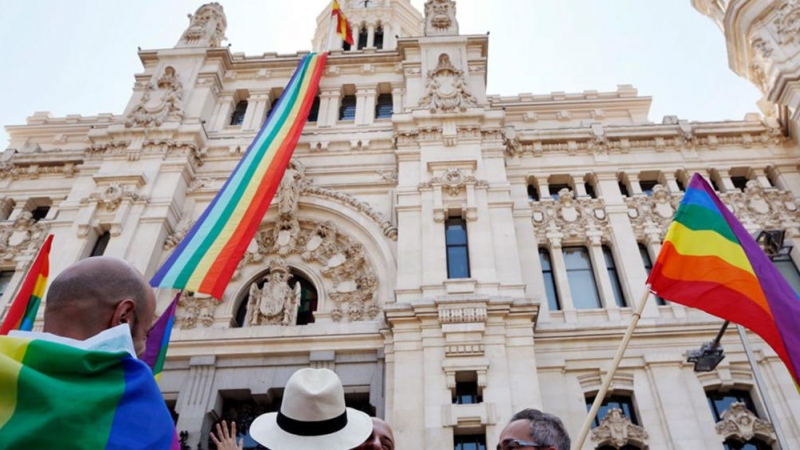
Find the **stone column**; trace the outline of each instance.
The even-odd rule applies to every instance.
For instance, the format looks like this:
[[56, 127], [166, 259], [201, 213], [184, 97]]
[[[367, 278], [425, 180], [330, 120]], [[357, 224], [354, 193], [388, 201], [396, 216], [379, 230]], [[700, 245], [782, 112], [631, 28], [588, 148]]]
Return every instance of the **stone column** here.
[[398, 114], [403, 112], [403, 103], [405, 91], [404, 87], [401, 85], [392, 85], [393, 114]]
[[351, 51], [356, 50], [358, 49], [359, 39], [360, 28], [359, 25], [353, 24], [351, 24], [351, 30], [353, 37], [354, 44], [351, 47]]
[[616, 302], [616, 298], [608, 274], [608, 270], [603, 252], [601, 237], [597, 235], [595, 236], [590, 236], [587, 247], [592, 265], [595, 280], [597, 284], [599, 296], [602, 303], [601, 308], [605, 308], [609, 315], [610, 320], [619, 320], [619, 307]]
[[681, 191], [677, 183], [676, 177], [673, 173], [666, 172], [662, 173], [662, 174], [668, 191], [672, 194], [679, 193]]
[[587, 193], [585, 185], [584, 174], [572, 174], [571, 176], [573, 180], [573, 184], [575, 192], [574, 191], [575, 198], [586, 198], [590, 196]]
[[356, 106], [356, 110], [355, 125], [370, 125], [374, 123], [377, 92], [377, 85], [356, 85], [356, 95], [357, 99]]
[[368, 36], [366, 48], [374, 48], [374, 44], [375, 24], [373, 23], [369, 23], [368, 25], [367, 23]]
[[558, 236], [548, 236], [552, 271], [554, 276], [556, 288], [561, 306], [561, 310], [564, 311], [565, 320], [568, 322], [577, 322], [577, 314], [572, 300], [564, 257], [561, 244], [561, 235]]
[[762, 188], [769, 189], [773, 187], [764, 169], [762, 168], [752, 168], [751, 171], [751, 177], [749, 178], [756, 180]]
[[329, 127], [335, 125], [338, 119], [339, 104], [341, 97], [341, 87], [321, 87], [319, 96], [320, 98], [320, 104], [317, 122], [319, 127]]
[[217, 103], [217, 108], [215, 108], [215, 113], [211, 119], [212, 120], [209, 131], [219, 131], [223, 130], [230, 120], [230, 116], [233, 105], [233, 94], [222, 94]]
[[210, 409], [213, 398], [212, 391], [216, 366], [216, 356], [209, 355], [207, 356], [193, 356], [189, 362], [189, 374], [178, 396], [175, 409], [179, 416], [176, 426], [177, 431], [189, 431], [189, 437], [188, 442], [191, 448], [196, 448], [199, 443], [203, 443], [202, 448], [206, 448], [205, 442], [207, 436], [203, 429], [206, 416]]
[[716, 171], [720, 184], [719, 188], [724, 192], [732, 192], [737, 191], [737, 188], [734, 186], [730, 176], [729, 170], [726, 168], [721, 169], [717, 167]]
[[248, 114], [252, 110], [249, 122], [245, 117], [245, 121], [243, 124], [243, 131], [259, 131], [264, 122], [268, 111], [267, 109], [271, 103], [272, 97], [271, 92], [265, 92], [251, 95], [248, 106]]

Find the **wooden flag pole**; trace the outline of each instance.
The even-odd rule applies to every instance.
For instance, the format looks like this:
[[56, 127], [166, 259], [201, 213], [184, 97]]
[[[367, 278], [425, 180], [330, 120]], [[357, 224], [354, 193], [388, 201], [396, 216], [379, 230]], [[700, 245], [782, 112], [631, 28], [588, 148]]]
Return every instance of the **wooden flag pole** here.
[[595, 417], [608, 391], [612, 380], [631, 339], [634, 330], [640, 318], [647, 300], [650, 295], [650, 285], [645, 285], [645, 291], [640, 300], [630, 322], [612, 363], [603, 380], [603, 382], [585, 419], [578, 437], [573, 443], [572, 450], [577, 450], [581, 449], [587, 437]]
[[782, 429], [778, 421], [777, 415], [773, 408], [772, 402], [767, 390], [761, 373], [750, 346], [749, 341], [743, 326], [737, 324], [737, 329], [749, 363], [755, 379], [757, 387], [766, 411], [768, 418], [774, 429], [779, 446], [781, 450], [787, 450], [790, 448], [788, 445]]

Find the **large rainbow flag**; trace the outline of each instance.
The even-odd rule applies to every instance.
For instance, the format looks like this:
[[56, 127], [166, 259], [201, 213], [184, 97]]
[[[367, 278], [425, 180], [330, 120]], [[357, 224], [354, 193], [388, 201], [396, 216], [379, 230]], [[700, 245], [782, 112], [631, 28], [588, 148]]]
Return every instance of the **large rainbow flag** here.
[[800, 299], [752, 237], [715, 194], [713, 190], [700, 175], [694, 174], [669, 229], [657, 260], [648, 279], [652, 291], [669, 300], [702, 310], [718, 317], [740, 324], [756, 333], [768, 343], [785, 363], [796, 382], [800, 382]]
[[241, 160], [222, 188], [195, 224], [151, 280], [151, 284], [156, 287], [181, 289], [209, 294], [220, 299], [248, 245], [257, 231], [259, 225], [270, 204], [292, 155], [318, 90], [318, 86], [327, 57], [327, 53], [310, 53], [303, 58], [269, 117]]
[[14, 330], [31, 331], [37, 312], [44, 294], [49, 273], [49, 255], [52, 243], [53, 235], [48, 235], [29, 270], [24, 281], [5, 318], [0, 328], [0, 335], [7, 335], [9, 331]]
[[174, 323], [177, 304], [181, 296], [180, 290], [173, 300], [152, 327], [147, 336], [145, 351], [141, 358], [151, 369], [156, 380], [160, 382], [160, 376], [163, 369], [172, 329]]
[[126, 351], [110, 352], [87, 350], [47, 340], [0, 336], [0, 441], [0, 449], [149, 449], [164, 450], [180, 448], [172, 419], [148, 366]]

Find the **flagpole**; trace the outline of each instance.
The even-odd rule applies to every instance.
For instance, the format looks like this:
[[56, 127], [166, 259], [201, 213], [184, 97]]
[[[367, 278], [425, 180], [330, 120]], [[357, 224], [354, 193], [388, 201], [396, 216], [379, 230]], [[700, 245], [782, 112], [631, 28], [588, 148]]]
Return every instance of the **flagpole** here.
[[616, 371], [626, 350], [635, 328], [642, 314], [645, 305], [650, 293], [650, 286], [646, 284], [644, 293], [638, 303], [636, 311], [633, 313], [631, 321], [621, 342], [610, 368], [605, 375], [603, 382], [596, 396], [591, 408], [586, 417], [583, 424], [578, 437], [573, 444], [572, 450], [580, 450], [585, 441], [595, 417], [607, 393]]
[[[333, 26], [334, 18], [332, 13], [329, 17], [329, 24], [326, 43], [326, 53], [330, 53], [331, 40], [331, 36], [333, 32]], [[337, 19], [338, 21], [338, 16]]]
[[760, 369], [752, 351], [747, 334], [741, 325], [737, 325], [737, 329], [749, 363], [753, 373], [759, 393], [763, 402], [768, 419], [771, 423], [774, 429], [780, 449], [790, 450], [778, 420], [777, 414], [773, 408], [772, 402], [765, 385]]

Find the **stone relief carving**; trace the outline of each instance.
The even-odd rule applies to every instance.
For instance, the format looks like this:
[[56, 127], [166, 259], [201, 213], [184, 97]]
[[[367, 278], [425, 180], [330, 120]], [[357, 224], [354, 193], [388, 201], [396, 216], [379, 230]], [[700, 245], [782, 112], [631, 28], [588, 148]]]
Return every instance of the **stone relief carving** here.
[[175, 230], [166, 238], [163, 247], [164, 250], [170, 250], [178, 245], [188, 232], [194, 224], [196, 222], [188, 216], [181, 219], [176, 226]]
[[47, 225], [39, 221], [35, 221], [30, 211], [22, 211], [13, 222], [0, 223], [0, 260], [9, 261], [16, 257], [28, 254], [32, 255], [36, 253], [43, 243], [49, 229]]
[[183, 87], [175, 69], [167, 65], [162, 76], [154, 83], [150, 83], [141, 98], [138, 105], [128, 114], [125, 127], [157, 127], [167, 120], [180, 120], [183, 116], [182, 103]]
[[778, 0], [776, 7], [776, 12], [777, 16], [773, 23], [776, 27], [777, 34], [779, 43], [783, 45], [789, 44], [793, 42], [797, 39], [800, 32], [800, 4], [795, 0]]
[[181, 142], [169, 139], [162, 139], [160, 140], [145, 140], [142, 145], [142, 149], [146, 152], [151, 153], [163, 153], [169, 156], [176, 154], [184, 154], [189, 156], [194, 164], [202, 167], [207, 151], [206, 147], [201, 149], [193, 142]]
[[767, 41], [760, 37], [754, 37], [750, 42], [757, 55], [764, 59], [768, 58], [772, 53], [773, 50], [771, 46]]
[[111, 142], [96, 143], [86, 148], [85, 152], [86, 156], [95, 158], [100, 157], [107, 153], [110, 154], [126, 154], [131, 141], [109, 141]]
[[197, 327], [198, 323], [207, 328], [213, 324], [214, 320], [214, 314], [219, 301], [213, 297], [205, 294], [190, 292], [183, 292], [179, 298], [178, 305], [181, 309], [176, 315], [181, 329], [192, 329]]
[[620, 409], [613, 408], [608, 411], [606, 416], [600, 421], [600, 425], [593, 429], [591, 435], [592, 442], [597, 442], [596, 446], [609, 445], [618, 449], [628, 444], [633, 444], [639, 447], [645, 448], [648, 438], [647, 432], [640, 426], [633, 424], [623, 413]]
[[487, 309], [485, 305], [481, 306], [473, 306], [439, 307], [439, 322], [443, 324], [448, 323], [482, 323], [487, 321]]
[[532, 203], [532, 216], [536, 233], [539, 240], [543, 242], [550, 237], [557, 237], [561, 239], [571, 239], [590, 240], [598, 244], [603, 240], [610, 239], [609, 227], [603, 199], [580, 198], [575, 200], [573, 192], [565, 188], [558, 192], [558, 200], [554, 202], [546, 200]]
[[227, 20], [222, 6], [218, 2], [213, 2], [202, 5], [194, 14], [187, 14], [190, 22], [188, 27], [181, 36], [178, 46], [183, 47], [187, 46], [194, 47], [219, 47], [222, 41], [226, 40], [225, 34], [227, 27]]
[[456, 19], [456, 5], [454, 1], [450, 0], [428, 0], [425, 4], [425, 36], [458, 35], [458, 23]]
[[469, 107], [477, 106], [477, 100], [469, 91], [463, 71], [454, 67], [446, 53], [442, 53], [439, 57], [438, 63], [435, 69], [428, 72], [427, 76], [425, 92], [419, 103], [420, 107], [429, 109], [432, 113], [439, 112], [446, 112], [465, 111]]
[[289, 280], [294, 277], [289, 272], [288, 266], [282, 258], [278, 257], [271, 260], [269, 267], [269, 272], [263, 279], [263, 284], [260, 289], [257, 281], [250, 286], [245, 326], [251, 326], [271, 324], [292, 325], [296, 323], [301, 297], [301, 286], [296, 282], [294, 288], [290, 287]]
[[128, 200], [132, 202], [142, 201], [147, 202], [149, 197], [140, 194], [134, 189], [124, 186], [117, 182], [113, 182], [102, 191], [92, 193], [87, 197], [80, 200], [80, 204], [88, 204], [93, 202], [97, 203], [99, 208], [102, 208], [109, 212], [115, 211], [120, 205], [123, 200]]
[[44, 165], [40, 164], [18, 164], [11, 162], [0, 162], [0, 179], [10, 178], [16, 180], [21, 178], [36, 179], [41, 175], [48, 174], [56, 174], [63, 175], [67, 178], [72, 178], [77, 172], [76, 164], [70, 162]]
[[429, 189], [440, 184], [447, 192], [450, 196], [454, 197], [458, 196], [461, 190], [468, 185], [473, 185], [477, 187], [488, 187], [488, 183], [484, 180], [479, 180], [473, 175], [465, 175], [461, 169], [453, 167], [446, 170], [440, 177], [432, 177], [429, 181], [418, 184], [420, 189]]
[[766, 443], [773, 442], [776, 438], [775, 432], [771, 423], [765, 420], [759, 418], [752, 412], [747, 409], [744, 403], [733, 403], [729, 409], [722, 413], [721, 419], [715, 426], [717, 434], [721, 435], [726, 440], [730, 438], [743, 442], [745, 442], [755, 437], [765, 441]]
[[[368, 260], [363, 245], [341, 232], [332, 221], [300, 220], [296, 215], [300, 196], [309, 193], [314, 187], [306, 176], [304, 167], [297, 161], [292, 161], [276, 194], [275, 202], [278, 206], [279, 217], [273, 227], [260, 230], [254, 239], [254, 244], [245, 254], [233, 276], [236, 280], [243, 266], [250, 264], [259, 264], [269, 255], [276, 255], [280, 258], [296, 255], [320, 272], [322, 277], [331, 281], [333, 287], [329, 296], [333, 303], [332, 318], [336, 321], [355, 321], [375, 318], [380, 310], [374, 295], [377, 291], [378, 281]], [[250, 301], [258, 301], [251, 295]], [[252, 308], [248, 305], [248, 314]]]
[[660, 242], [664, 235], [680, 202], [682, 195], [672, 196], [663, 185], [657, 184], [653, 188], [651, 197], [641, 196], [630, 197], [626, 198], [629, 218], [636, 234], [639, 239], [643, 239], [650, 236], [654, 242]]

